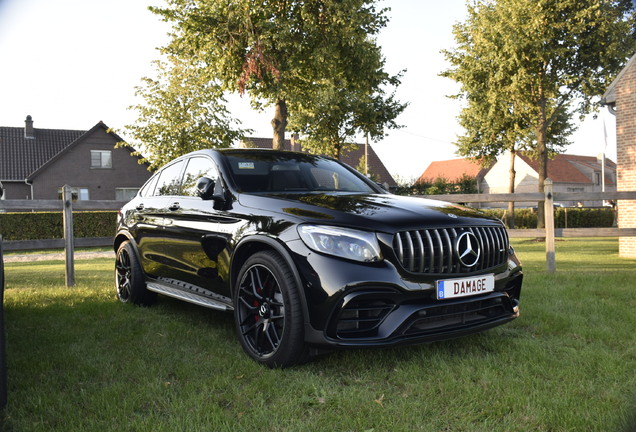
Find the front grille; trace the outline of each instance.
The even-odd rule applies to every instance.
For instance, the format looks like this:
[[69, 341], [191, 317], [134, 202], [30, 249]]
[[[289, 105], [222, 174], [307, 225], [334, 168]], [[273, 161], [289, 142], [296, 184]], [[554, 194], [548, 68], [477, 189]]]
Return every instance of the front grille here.
[[[487, 227], [462, 227], [427, 229], [399, 232], [394, 236], [393, 245], [394, 252], [403, 268], [409, 272], [425, 274], [459, 274], [485, 270], [498, 266], [506, 262], [508, 258], [509, 242], [507, 233], [504, 227], [497, 226]], [[466, 231], [471, 232], [477, 239], [480, 250], [480, 257], [473, 266], [467, 267], [461, 263], [455, 251], [457, 238]]]

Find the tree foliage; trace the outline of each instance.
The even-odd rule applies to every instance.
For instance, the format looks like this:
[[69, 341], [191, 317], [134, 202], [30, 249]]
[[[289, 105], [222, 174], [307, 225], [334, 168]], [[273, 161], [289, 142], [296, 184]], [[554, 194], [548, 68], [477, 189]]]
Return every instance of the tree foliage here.
[[219, 83], [222, 90], [249, 95], [253, 108], [261, 109], [266, 105], [274, 105], [276, 112], [272, 122], [275, 148], [281, 148], [288, 122], [298, 131], [310, 137], [306, 143], [322, 150], [324, 146], [340, 145], [357, 132], [369, 133], [375, 138], [382, 136], [384, 127], [395, 126], [394, 119], [404, 109], [386, 89], [399, 84], [399, 75], [391, 76], [384, 71], [384, 60], [373, 38], [386, 24], [385, 9], [376, 9], [375, 0], [282, 0], [273, 2], [246, 0], [167, 0], [167, 7], [151, 9], [173, 25], [172, 39], [163, 51], [189, 64], [194, 64]]
[[232, 119], [225, 106], [220, 87], [202, 68], [198, 68], [196, 64], [181, 63], [177, 58], [171, 57], [166, 61], [156, 61], [157, 78], [153, 79], [146, 77], [142, 78], [143, 85], [136, 87], [136, 95], [145, 101], [132, 107], [139, 114], [135, 124], [125, 126], [127, 135], [140, 144], [136, 146], [144, 158], [140, 163], [146, 161], [150, 163], [150, 169], [154, 169], [181, 155], [200, 149], [215, 147], [228, 147], [246, 132], [238, 127], [238, 123]]
[[487, 163], [505, 150], [517, 151], [526, 150], [539, 161], [539, 190], [543, 192], [543, 184], [547, 174], [547, 160], [550, 152], [562, 151], [574, 129], [571, 118], [577, 113], [582, 116], [594, 110], [595, 96], [600, 96], [636, 48], [634, 13], [631, 0], [474, 0], [469, 3], [467, 21], [455, 25], [454, 30], [457, 48], [444, 52], [452, 67], [441, 74], [461, 83], [461, 90], [457, 97], [466, 103], [458, 119], [467, 132], [458, 141], [458, 152], [466, 156], [479, 157]]

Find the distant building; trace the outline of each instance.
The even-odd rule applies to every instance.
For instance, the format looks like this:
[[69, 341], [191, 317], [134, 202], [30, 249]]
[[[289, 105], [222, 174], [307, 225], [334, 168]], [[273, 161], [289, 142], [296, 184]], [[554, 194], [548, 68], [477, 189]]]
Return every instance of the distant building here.
[[122, 141], [120, 137], [109, 131], [108, 127], [101, 121], [88, 131], [34, 128], [32, 116], [26, 116], [25, 127], [0, 127], [0, 183], [5, 191], [1, 199], [59, 199], [62, 187], [67, 184], [73, 188], [74, 198], [81, 200], [129, 200], [151, 175], [146, 164], [138, 164], [138, 157], [131, 157], [133, 149], [129, 147], [115, 148], [115, 144]]
[[[553, 181], [553, 191], [558, 192], [601, 192], [603, 187], [608, 191], [616, 191], [616, 164], [609, 159], [605, 159], [605, 170], [602, 166], [602, 158], [564, 154], [558, 154], [553, 158], [548, 160], [547, 171], [547, 177]], [[515, 193], [538, 192], [539, 169], [538, 162], [522, 154], [518, 154], [515, 160]], [[510, 158], [507, 152], [492, 166], [482, 181], [482, 193], [508, 193], [509, 183]], [[603, 201], [587, 201], [580, 203], [585, 206], [603, 206]], [[577, 206], [577, 201], [559, 203], [565, 206]], [[527, 205], [537, 206], [536, 203], [516, 203], [520, 206]], [[602, 176], [604, 171], [605, 177], [604, 182]]]
[[[608, 87], [602, 99], [602, 103], [608, 106], [611, 112], [616, 115], [617, 142], [618, 184], [617, 191], [636, 191], [636, 55], [634, 55], [612, 83]], [[621, 200], [618, 204], [618, 228], [636, 228], [636, 200]], [[619, 242], [619, 253], [620, 257], [636, 258], [636, 237], [620, 237]]]
[[[603, 169], [602, 158], [563, 154], [557, 154], [554, 158], [549, 160], [547, 169], [549, 178], [553, 181], [553, 191], [558, 192], [601, 192], [604, 186], [606, 191], [616, 191], [616, 164], [607, 158]], [[465, 159], [457, 159], [433, 162], [429, 166], [420, 177], [418, 181], [442, 177], [450, 181], [455, 181], [465, 175], [477, 178], [479, 193], [494, 194], [508, 193], [509, 189], [510, 163], [510, 156], [507, 151], [490, 168], [483, 168], [478, 163]], [[521, 193], [538, 192], [538, 162], [531, 159], [523, 154], [517, 154], [515, 161], [515, 193]], [[603, 206], [602, 201], [588, 201], [580, 203], [585, 206]], [[576, 206], [579, 202], [562, 202], [563, 206]], [[516, 203], [520, 206], [536, 206], [536, 203]], [[494, 205], [504, 206], [503, 202]]]
[[479, 163], [469, 159], [453, 159], [451, 160], [435, 161], [431, 163], [418, 179], [417, 182], [429, 181], [433, 181], [439, 178], [445, 179], [451, 182], [455, 182], [466, 176], [476, 179], [478, 191], [481, 192], [481, 184], [485, 175], [489, 169], [482, 167]]
[[[369, 173], [371, 173], [376, 181], [386, 186], [390, 189], [396, 188], [397, 184], [371, 146], [369, 144], [368, 149], [368, 161]], [[365, 144], [354, 144], [354, 148], [348, 151], [344, 152], [340, 159], [342, 162], [356, 169], [365, 155]], [[245, 148], [272, 148], [272, 138], [247, 137], [240, 145]], [[291, 151], [303, 151], [301, 142], [293, 137], [284, 141], [284, 150]]]

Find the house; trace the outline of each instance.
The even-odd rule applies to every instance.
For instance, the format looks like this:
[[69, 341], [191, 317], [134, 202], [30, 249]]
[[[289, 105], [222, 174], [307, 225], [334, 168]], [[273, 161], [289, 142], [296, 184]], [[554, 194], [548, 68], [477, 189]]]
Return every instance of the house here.
[[[553, 192], [589, 192], [616, 191], [616, 164], [609, 159], [605, 159], [605, 168], [603, 168], [602, 157], [585, 156], [564, 154], [558, 154], [548, 160], [547, 175], [553, 182]], [[538, 162], [520, 152], [515, 159], [515, 192], [520, 193], [537, 192], [538, 188], [539, 169]], [[482, 193], [508, 193], [509, 189], [510, 154], [506, 152], [491, 168], [485, 176], [482, 182]], [[602, 206], [602, 201], [568, 202], [559, 203], [565, 206], [573, 206], [582, 205], [587, 207]], [[516, 203], [520, 206], [536, 206], [536, 203]], [[603, 181], [603, 172], [605, 176]]]
[[0, 183], [5, 191], [1, 199], [57, 199], [61, 197], [62, 187], [67, 184], [73, 188], [74, 198], [81, 200], [129, 200], [151, 175], [146, 164], [138, 164], [139, 157], [131, 157], [133, 149], [129, 147], [115, 148], [115, 144], [124, 140], [115, 134], [101, 121], [88, 131], [34, 128], [34, 122], [31, 116], [26, 116], [25, 127], [0, 127]]
[[[617, 160], [618, 166], [617, 191], [636, 191], [636, 144], [634, 140], [636, 133], [636, 55], [634, 55], [609, 86], [602, 98], [601, 103], [608, 106], [610, 112], [616, 116], [617, 142]], [[618, 228], [636, 228], [636, 200], [621, 200], [618, 205]], [[636, 258], [636, 237], [619, 237], [619, 256], [629, 258]]]
[[[372, 175], [374, 180], [388, 188], [393, 189], [397, 187], [397, 183], [393, 178], [384, 165], [371, 146], [367, 146], [368, 160], [368, 172]], [[345, 152], [340, 156], [340, 161], [354, 168], [358, 167], [365, 154], [365, 144], [354, 144], [354, 148]], [[240, 143], [240, 146], [246, 148], [272, 148], [272, 138], [247, 137], [244, 141]], [[284, 144], [284, 150], [291, 151], [303, 151], [302, 144], [298, 139], [296, 135], [289, 139], [285, 139]]]
[[481, 183], [485, 175], [489, 169], [484, 167], [477, 162], [471, 159], [454, 159], [450, 160], [436, 161], [430, 163], [428, 167], [418, 179], [416, 183], [427, 181], [433, 181], [439, 178], [445, 179], [451, 182], [455, 182], [466, 176], [476, 179], [478, 192], [481, 192]]
[[[605, 158], [605, 167], [603, 168], [602, 158], [563, 154], [558, 154], [548, 161], [548, 176], [553, 182], [553, 191], [558, 192], [589, 192], [616, 191], [616, 164], [612, 161]], [[460, 159], [432, 162], [420, 177], [420, 181], [424, 179], [434, 179], [442, 177], [452, 181], [460, 178], [465, 174], [478, 179], [478, 190], [484, 194], [509, 193], [510, 155], [507, 151], [490, 168], [483, 168], [478, 163], [464, 159]], [[521, 153], [515, 159], [515, 193], [538, 192], [538, 162]], [[587, 201], [580, 204], [587, 206], [603, 206], [601, 201]], [[577, 206], [579, 202], [562, 202], [563, 206]], [[536, 206], [536, 203], [516, 203], [520, 206]], [[506, 203], [496, 203], [501, 207]]]

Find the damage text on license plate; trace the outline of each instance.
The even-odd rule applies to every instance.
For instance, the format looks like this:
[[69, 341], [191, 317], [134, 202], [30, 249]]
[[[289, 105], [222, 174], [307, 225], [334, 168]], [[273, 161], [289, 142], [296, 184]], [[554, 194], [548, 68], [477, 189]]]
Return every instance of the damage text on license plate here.
[[437, 281], [437, 299], [449, 299], [481, 294], [494, 291], [495, 284], [494, 281], [494, 274], [487, 274], [474, 277], [452, 279], [440, 280]]

